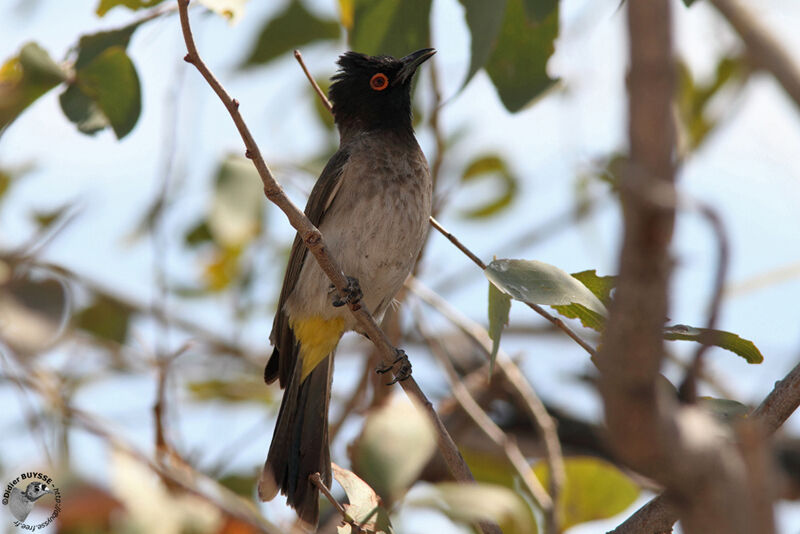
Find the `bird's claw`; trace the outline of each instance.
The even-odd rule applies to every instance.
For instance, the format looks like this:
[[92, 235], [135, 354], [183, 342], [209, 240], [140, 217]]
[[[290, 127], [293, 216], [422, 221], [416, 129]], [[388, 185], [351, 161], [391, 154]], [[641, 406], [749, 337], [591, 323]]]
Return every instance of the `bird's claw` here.
[[392, 385], [398, 382], [406, 380], [411, 377], [412, 367], [407, 355], [402, 349], [395, 349], [396, 358], [391, 365], [381, 365], [376, 368], [376, 372], [379, 374], [384, 374], [390, 371], [394, 371], [394, 379], [386, 385]]
[[349, 304], [357, 304], [363, 296], [363, 292], [357, 279], [353, 277], [347, 276], [347, 285], [344, 291], [344, 295], [340, 295], [338, 292], [334, 292], [332, 304], [335, 307], [340, 307]]

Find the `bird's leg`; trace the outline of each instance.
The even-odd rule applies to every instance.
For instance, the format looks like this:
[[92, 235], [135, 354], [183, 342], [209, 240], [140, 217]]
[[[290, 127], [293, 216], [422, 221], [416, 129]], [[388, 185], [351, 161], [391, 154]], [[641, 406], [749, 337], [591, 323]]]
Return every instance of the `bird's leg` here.
[[395, 371], [395, 378], [386, 385], [391, 385], [397, 382], [406, 380], [411, 377], [412, 367], [407, 355], [402, 349], [397, 349], [396, 347], [395, 352], [396, 358], [391, 365], [379, 365], [376, 369], [377, 374], [383, 374], [393, 370]]
[[340, 307], [346, 304], [357, 304], [363, 296], [363, 294], [358, 281], [355, 277], [346, 276], [347, 281], [347, 285], [344, 291], [344, 295], [340, 295], [336, 290], [334, 286], [330, 286], [333, 292], [332, 298], [333, 296], [332, 305], [335, 307]]

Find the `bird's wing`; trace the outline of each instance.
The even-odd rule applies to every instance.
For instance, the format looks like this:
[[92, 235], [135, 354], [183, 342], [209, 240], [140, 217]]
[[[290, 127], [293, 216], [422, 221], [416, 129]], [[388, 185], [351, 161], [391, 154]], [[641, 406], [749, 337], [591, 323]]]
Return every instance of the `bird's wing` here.
[[[275, 348], [265, 370], [265, 380], [269, 383], [279, 377], [281, 387], [285, 386], [292, 372], [296, 356], [294, 348], [295, 339], [282, 308], [296, 284], [307, 254], [307, 249], [298, 234], [293, 244], [279, 299], [270, 339]], [[349, 157], [349, 152], [341, 148], [329, 160], [312, 190], [304, 212], [314, 226], [319, 227], [325, 215], [341, 185], [343, 168]]]
[[23, 492], [16, 487], [14, 487], [11, 492], [9, 499], [9, 508], [13, 516], [20, 521], [24, 521], [27, 517], [33, 507], [33, 503], [27, 498]]

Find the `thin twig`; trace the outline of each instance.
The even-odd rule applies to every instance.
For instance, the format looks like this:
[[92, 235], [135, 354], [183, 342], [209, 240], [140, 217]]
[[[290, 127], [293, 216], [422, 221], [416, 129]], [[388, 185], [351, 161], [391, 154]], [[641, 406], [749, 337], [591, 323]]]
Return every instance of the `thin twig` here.
[[773, 36], [773, 33], [768, 31], [760, 25], [757, 17], [748, 9], [735, 0], [711, 0], [712, 5], [721, 13], [739, 35], [746, 46], [749, 56], [754, 59], [757, 65], [769, 71], [783, 88], [799, 109], [800, 107], [800, 69]]
[[686, 402], [695, 403], [697, 396], [697, 382], [703, 371], [703, 357], [714, 341], [714, 335], [711, 331], [716, 328], [720, 312], [729, 263], [730, 250], [728, 237], [723, 223], [717, 211], [708, 204], [697, 201], [691, 204], [708, 222], [716, 236], [717, 248], [717, 263], [715, 274], [714, 287], [709, 305], [708, 318], [706, 324], [707, 333], [699, 338], [700, 346], [696, 349], [693, 359], [683, 383], [680, 388], [681, 399]]
[[483, 261], [474, 254], [451, 233], [444, 228], [432, 215], [429, 219], [430, 224], [443, 235], [482, 270], [485, 270], [487, 266]]
[[[776, 432], [783, 424], [800, 406], [800, 362], [784, 378], [776, 383], [773, 389], [756, 409], [750, 414], [750, 418], [759, 421], [768, 434]], [[637, 511], [611, 532], [615, 534], [637, 534], [644, 531], [651, 532], [668, 532], [673, 524], [678, 520], [678, 511], [674, 503], [664, 496], [660, 495], [649, 502]]]
[[332, 105], [320, 87], [310, 73], [305, 64], [300, 51], [296, 49], [294, 51], [294, 56], [300, 65], [304, 73], [322, 102], [329, 112], [332, 112]]
[[[496, 365], [511, 386], [526, 410], [532, 423], [541, 435], [545, 451], [545, 457], [550, 473], [550, 497], [553, 502], [553, 509], [558, 511], [558, 505], [566, 478], [561, 447], [554, 421], [547, 412], [546, 408], [520, 370], [503, 351], [499, 350], [496, 359]], [[442, 315], [478, 344], [487, 355], [491, 353], [493, 343], [485, 330], [455, 309], [448, 302], [414, 278], [409, 276], [405, 284], [415, 295]]]
[[319, 473], [317, 472], [309, 475], [309, 480], [328, 500], [334, 507], [341, 516], [344, 522], [351, 526], [353, 534], [357, 534], [362, 532], [361, 526], [357, 523], [349, 516], [344, 508], [338, 501], [323, 482]]
[[[239, 110], [239, 102], [231, 97], [205, 64], [197, 51], [188, 17], [188, 0], [177, 0], [183, 36], [188, 52], [184, 59], [196, 68], [224, 104], [236, 126], [246, 147], [246, 156], [252, 160], [262, 180], [266, 197], [283, 211], [309, 251], [338, 291], [344, 295], [348, 282], [339, 266], [328, 253], [322, 234], [285, 194], [267, 166], [256, 143]], [[424, 408], [436, 428], [439, 448], [453, 477], [459, 482], [474, 482], [474, 478], [450, 435], [432, 405], [413, 378], [398, 382], [406, 393], [416, 398]], [[386, 335], [377, 324], [363, 303], [351, 303], [348, 307], [356, 319], [360, 328], [379, 349], [384, 362], [388, 365], [393, 365], [398, 351], [390, 344]], [[483, 532], [499, 532], [499, 526], [482, 524]]]
[[465, 412], [494, 444], [503, 450], [508, 460], [517, 473], [532, 496], [544, 513], [548, 527], [546, 531], [554, 534], [558, 532], [557, 517], [552, 500], [537, 478], [514, 439], [504, 432], [488, 415], [475, 400], [459, 378], [447, 352], [441, 341], [435, 338], [428, 332], [423, 320], [417, 316], [416, 321], [417, 329], [432, 353], [444, 370], [453, 395]]
[[[588, 353], [594, 361], [596, 355], [596, 350], [579, 336], [560, 319], [550, 314], [540, 306], [536, 304], [525, 302], [526, 305], [548, 321], [572, 339]], [[430, 217], [430, 224], [449, 240], [479, 267], [483, 270], [486, 270], [486, 265], [451, 233], [444, 228], [441, 224], [432, 217]]]

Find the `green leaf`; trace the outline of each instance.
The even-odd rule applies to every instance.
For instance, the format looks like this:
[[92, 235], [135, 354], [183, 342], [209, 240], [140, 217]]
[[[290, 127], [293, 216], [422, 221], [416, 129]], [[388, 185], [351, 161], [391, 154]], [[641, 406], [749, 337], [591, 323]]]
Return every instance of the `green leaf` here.
[[534, 304], [555, 305], [581, 304], [592, 311], [602, 315], [607, 315], [605, 307], [600, 300], [579, 281], [564, 271], [550, 264], [533, 260], [501, 259], [495, 259], [487, 267], [484, 272], [487, 278], [502, 291], [517, 300]]
[[85, 134], [91, 135], [111, 125], [110, 122], [95, 101], [88, 96], [75, 84], [70, 84], [65, 91], [60, 94], [59, 99], [62, 110], [67, 118], [76, 125], [79, 131]]
[[13, 181], [13, 177], [11, 173], [3, 169], [0, 169], [0, 199], [2, 199], [10, 188]]
[[416, 497], [406, 503], [413, 506], [435, 508], [457, 522], [472, 523], [485, 520], [497, 523], [504, 534], [538, 534], [538, 527], [531, 509], [518, 493], [505, 487], [482, 483], [470, 484], [463, 484], [452, 482], [434, 484], [430, 489], [429, 495]]
[[549, 78], [546, 69], [548, 60], [554, 52], [554, 43], [559, 31], [559, 10], [555, 9], [541, 22], [528, 19], [523, 0], [507, 0], [505, 14], [500, 35], [488, 61], [486, 69], [506, 109], [512, 112], [518, 111], [553, 85], [557, 80]]
[[127, 48], [134, 31], [142, 24], [142, 21], [137, 21], [122, 28], [108, 31], [103, 31], [91, 34], [81, 36], [78, 43], [78, 54], [75, 64], [75, 69], [79, 70], [85, 67], [101, 54], [111, 47], [116, 47]]
[[717, 418], [723, 422], [729, 422], [738, 419], [742, 419], [748, 416], [751, 410], [748, 406], [740, 402], [733, 400], [719, 398], [705, 397], [699, 397], [698, 404], [713, 414]]
[[684, 3], [686, 7], [691, 7], [692, 4], [695, 3], [696, 0], [683, 0], [683, 4]]
[[558, 0], [525, 0], [525, 9], [528, 17], [539, 22], [543, 21], [558, 9]]
[[582, 283], [607, 307], [611, 304], [611, 291], [615, 288], [618, 276], [598, 276], [595, 269], [574, 273], [571, 275]]
[[732, 352], [743, 358], [750, 364], [757, 364], [762, 363], [764, 358], [762, 354], [752, 341], [744, 339], [736, 334], [730, 332], [718, 330], [711, 330], [703, 328], [697, 328], [684, 325], [674, 325], [664, 329], [664, 339], [669, 340], [685, 340], [699, 342], [704, 342], [710, 345], [719, 347]]
[[569, 305], [562, 305], [550, 306], [562, 316], [573, 319], [578, 319], [584, 327], [592, 329], [601, 333], [605, 326], [606, 316], [589, 309], [581, 304], [571, 304]]
[[504, 160], [496, 155], [482, 155], [473, 160], [467, 167], [462, 176], [462, 182], [469, 183], [480, 179], [491, 178], [500, 179], [503, 191], [495, 198], [480, 206], [465, 211], [461, 214], [468, 218], [485, 218], [496, 214], [510, 205], [518, 189], [518, 180], [509, 170]]
[[0, 271], [4, 271], [0, 278], [0, 339], [12, 346], [19, 354], [32, 355], [46, 349], [58, 339], [60, 328], [70, 309], [68, 295], [62, 282], [55, 279], [39, 279], [25, 275], [12, 278], [10, 265], [0, 261]]
[[387, 506], [403, 495], [411, 484], [416, 480], [423, 467], [427, 464], [436, 447], [436, 438], [432, 424], [420, 408], [409, 402], [395, 401], [370, 412], [365, 421], [361, 435], [354, 442], [351, 455], [354, 471], [370, 485], [383, 499]]
[[519, 478], [518, 474], [505, 455], [497, 450], [490, 451], [477, 448], [470, 448], [460, 445], [459, 450], [477, 481], [504, 486], [515, 490], [515, 481]]
[[489, 326], [488, 333], [493, 342], [490, 357], [490, 375], [492, 373], [497, 353], [499, 349], [499, 343], [503, 328], [509, 323], [509, 314], [511, 303], [511, 297], [499, 290], [494, 284], [489, 282], [488, 309]]
[[262, 29], [255, 45], [247, 59], [242, 66], [251, 66], [266, 63], [294, 49], [310, 43], [337, 39], [340, 35], [340, 27], [336, 21], [318, 18], [304, 7], [302, 2], [298, 0], [293, 0], [282, 13], [267, 22]]
[[251, 498], [253, 490], [259, 477], [251, 474], [242, 474], [230, 473], [216, 480], [220, 483], [220, 484], [237, 494], [247, 498]]
[[[331, 463], [333, 476], [346, 492], [349, 503], [343, 505], [346, 513], [356, 524], [366, 528], [369, 532], [391, 534], [393, 530], [387, 510], [380, 505], [380, 499], [373, 489], [365, 482], [351, 471], [342, 468], [336, 464]], [[338, 534], [350, 534], [352, 530], [349, 523], [338, 527]]]
[[57, 220], [61, 218], [72, 206], [72, 204], [68, 203], [51, 210], [39, 211], [34, 212], [33, 217], [40, 229], [45, 229], [52, 225]]
[[208, 228], [216, 243], [224, 248], [240, 248], [252, 240], [260, 231], [264, 208], [263, 185], [259, 175], [251, 161], [239, 156], [229, 155], [221, 163], [216, 173], [214, 195], [208, 219]]
[[17, 56], [6, 61], [0, 68], [0, 132], [31, 104], [51, 89], [66, 79], [66, 75], [59, 65], [54, 62], [45, 50], [35, 43], [28, 43], [23, 46]]
[[709, 102], [724, 88], [732, 88], [736, 91], [740, 91], [750, 72], [748, 61], [742, 57], [723, 57], [717, 64], [714, 77], [709, 83], [703, 84], [696, 81], [687, 65], [681, 61], [677, 62], [678, 85], [676, 95], [679, 124], [690, 150], [695, 150], [707, 139], [708, 135], [717, 125], [721, 117], [719, 113], [715, 113], [709, 109]]
[[135, 126], [141, 111], [141, 99], [139, 79], [135, 67], [123, 48], [119, 46], [113, 46], [108, 48], [93, 59], [85, 66], [76, 72], [77, 84], [81, 91], [93, 100], [108, 119], [118, 139], [125, 137]]
[[118, 6], [123, 6], [133, 10], [138, 10], [153, 7], [163, 2], [165, 0], [100, 0], [100, 1], [96, 9], [96, 14], [101, 17], [103, 16], [111, 9]]
[[212, 379], [187, 383], [187, 387], [193, 398], [200, 401], [224, 401], [232, 403], [245, 402], [270, 403], [274, 400], [270, 388], [265, 387], [263, 381], [249, 376], [238, 376], [234, 380]]
[[100, 296], [91, 304], [79, 312], [74, 317], [75, 326], [99, 338], [113, 341], [120, 344], [124, 343], [127, 337], [132, 312], [130, 308], [120, 301], [104, 296]]
[[430, 18], [431, 0], [354, 0], [353, 15], [353, 24], [348, 37], [351, 50], [373, 55], [384, 54], [400, 58], [419, 49], [429, 46], [430, 40]]
[[[20, 178], [24, 176], [32, 169], [31, 165], [27, 164], [22, 166], [14, 168], [0, 168], [0, 202], [2, 200], [11, 188]], [[0, 277], [0, 282], [2, 282], [2, 277]]]
[[202, 244], [212, 241], [212, 235], [207, 220], [204, 219], [200, 221], [194, 226], [187, 231], [184, 237], [184, 242], [191, 247], [196, 247]]
[[465, 11], [465, 18], [471, 34], [471, 53], [470, 66], [462, 86], [466, 85], [479, 70], [485, 66], [495, 46], [503, 22], [506, 5], [506, 0], [487, 1], [483, 0], [459, 0]]
[[[639, 497], [639, 488], [633, 481], [612, 464], [604, 460], [591, 457], [571, 457], [564, 460], [566, 479], [559, 505], [560, 525], [564, 530], [578, 524], [595, 520], [608, 518], [620, 513], [626, 509]], [[545, 487], [548, 487], [549, 474], [546, 462], [539, 462], [533, 469], [536, 475]]]

